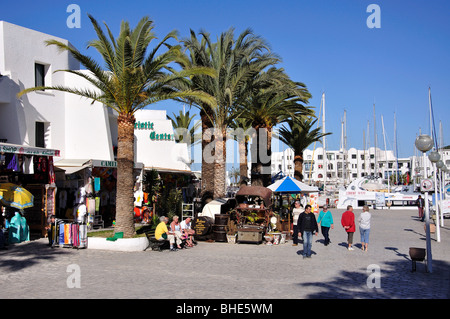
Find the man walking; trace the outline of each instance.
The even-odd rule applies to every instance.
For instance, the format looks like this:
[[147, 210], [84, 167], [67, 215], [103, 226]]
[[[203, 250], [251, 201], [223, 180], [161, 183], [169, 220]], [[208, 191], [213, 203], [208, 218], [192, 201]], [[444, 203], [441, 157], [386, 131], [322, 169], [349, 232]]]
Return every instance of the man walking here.
[[350, 205], [347, 206], [347, 211], [344, 212], [341, 219], [341, 223], [345, 230], [346, 230], [348, 238], [348, 250], [350, 251], [354, 250], [352, 247], [353, 239], [353, 235], [355, 231], [355, 217], [353, 211], [353, 207]]
[[317, 222], [315, 216], [311, 211], [311, 205], [305, 205], [305, 211], [299, 215], [297, 226], [298, 230], [301, 234], [303, 239], [303, 258], [311, 258], [312, 236], [315, 232], [316, 237], [318, 233], [318, 227]]
[[417, 201], [416, 199], [416, 204], [418, 207], [419, 218], [423, 223], [424, 219], [424, 199], [420, 197], [422, 196], [420, 195], [419, 194]]

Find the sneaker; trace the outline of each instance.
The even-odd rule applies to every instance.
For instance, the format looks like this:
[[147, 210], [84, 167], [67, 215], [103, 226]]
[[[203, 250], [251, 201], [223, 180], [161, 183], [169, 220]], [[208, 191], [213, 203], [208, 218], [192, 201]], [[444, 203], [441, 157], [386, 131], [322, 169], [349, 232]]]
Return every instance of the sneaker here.
[[355, 249], [353, 247], [349, 247], [348, 249], [349, 251], [353, 251]]

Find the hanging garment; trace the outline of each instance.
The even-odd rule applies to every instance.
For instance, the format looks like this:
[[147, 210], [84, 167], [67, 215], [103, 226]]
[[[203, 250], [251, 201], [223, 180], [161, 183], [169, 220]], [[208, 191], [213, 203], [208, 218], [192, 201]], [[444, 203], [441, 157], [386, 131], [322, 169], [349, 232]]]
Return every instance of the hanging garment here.
[[9, 243], [19, 243], [22, 241], [21, 238], [21, 232], [22, 234], [21, 227], [21, 217], [19, 213], [15, 211], [15, 215], [11, 218], [9, 225], [8, 239]]
[[59, 225], [59, 245], [64, 245], [64, 224], [62, 223], [60, 224]]
[[15, 171], [17, 171], [19, 170], [18, 163], [17, 154], [10, 153], [6, 153], [5, 157], [7, 168], [8, 169]]
[[63, 232], [64, 236], [64, 244], [68, 245], [70, 242], [70, 224], [64, 224], [64, 228]]
[[21, 241], [30, 241], [30, 236], [29, 227], [27, 223], [26, 218], [22, 216], [20, 219], [20, 223], [21, 229], [20, 228], [21, 234]]
[[82, 225], [84, 224], [80, 225], [79, 226], [79, 239], [80, 241], [79, 248], [86, 248], [87, 246], [87, 225]]
[[33, 156], [31, 156], [25, 155], [24, 158], [23, 169], [23, 173], [26, 174], [34, 174], [34, 167], [33, 160]]
[[79, 224], [73, 223], [72, 226], [72, 243], [74, 247], [78, 247], [80, 246], [79, 231]]

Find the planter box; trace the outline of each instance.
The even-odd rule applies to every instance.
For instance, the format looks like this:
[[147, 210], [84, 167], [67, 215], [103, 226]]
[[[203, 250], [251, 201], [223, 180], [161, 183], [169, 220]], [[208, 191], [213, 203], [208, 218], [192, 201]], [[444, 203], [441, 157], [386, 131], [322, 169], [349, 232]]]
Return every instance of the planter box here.
[[231, 244], [235, 244], [236, 243], [236, 239], [237, 235], [236, 234], [234, 235], [227, 235], [227, 242]]
[[116, 251], [127, 251], [131, 252], [136, 251], [144, 251], [148, 247], [149, 243], [147, 237], [129, 238], [120, 238], [115, 241], [109, 241], [105, 238], [93, 237], [89, 237], [87, 247], [89, 249], [109, 250]]

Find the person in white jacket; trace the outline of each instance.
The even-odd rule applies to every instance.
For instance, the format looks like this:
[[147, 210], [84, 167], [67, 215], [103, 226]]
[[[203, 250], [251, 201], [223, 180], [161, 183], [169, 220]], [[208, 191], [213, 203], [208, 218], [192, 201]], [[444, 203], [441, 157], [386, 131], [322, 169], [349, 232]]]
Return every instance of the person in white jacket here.
[[367, 251], [368, 249], [369, 240], [370, 228], [371, 215], [369, 212], [369, 207], [366, 205], [363, 206], [363, 211], [360, 215], [358, 219], [359, 226], [361, 238], [362, 248], [363, 251]]

